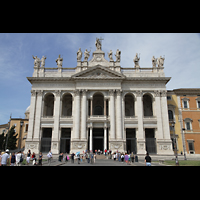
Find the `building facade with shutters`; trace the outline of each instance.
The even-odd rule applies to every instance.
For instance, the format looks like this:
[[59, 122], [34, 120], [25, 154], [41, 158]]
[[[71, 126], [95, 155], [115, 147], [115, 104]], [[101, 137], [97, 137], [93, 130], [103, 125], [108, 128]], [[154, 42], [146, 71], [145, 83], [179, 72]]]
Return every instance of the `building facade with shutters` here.
[[181, 132], [182, 136], [183, 146], [185, 146], [185, 150], [187, 154], [200, 154], [200, 89], [198, 88], [183, 88], [179, 89], [174, 89], [173, 92], [177, 97], [177, 107], [179, 111], [178, 114], [178, 119], [180, 123], [180, 130], [177, 132]]
[[84, 60], [81, 61], [82, 55], [81, 48], [77, 53], [77, 66], [74, 68], [65, 68], [61, 65], [63, 60], [59, 55], [56, 68], [46, 68], [44, 56], [41, 60], [34, 56], [34, 76], [26, 78], [32, 85], [28, 135], [27, 134], [25, 152], [29, 149], [37, 154], [40, 152], [47, 152], [51, 149], [54, 155], [61, 152], [68, 153], [80, 151], [81, 153], [87, 149], [92, 151], [110, 149], [114, 152], [116, 151], [125, 152], [132, 152], [143, 155], [148, 151], [150, 154], [165, 155], [173, 155], [172, 143], [170, 135], [168, 114], [166, 85], [171, 77], [165, 77], [163, 64], [156, 65], [152, 58], [152, 67], [148, 68], [143, 68], [139, 66], [139, 60], [137, 56], [134, 60], [135, 66], [131, 68], [122, 68], [120, 64], [121, 52], [117, 49], [115, 62], [112, 57], [112, 52], [109, 53], [109, 61], [105, 59], [105, 55], [101, 43], [98, 38], [96, 42], [96, 49], [92, 54], [92, 58], [88, 60], [90, 55], [87, 49], [84, 53]]

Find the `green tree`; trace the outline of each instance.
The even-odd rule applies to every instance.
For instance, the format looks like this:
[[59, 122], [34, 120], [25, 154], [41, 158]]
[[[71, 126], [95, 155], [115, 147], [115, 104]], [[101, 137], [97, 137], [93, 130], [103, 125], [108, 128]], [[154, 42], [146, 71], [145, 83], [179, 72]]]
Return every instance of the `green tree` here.
[[16, 134], [14, 128], [15, 130], [15, 126], [13, 125], [9, 131], [8, 134], [8, 136], [7, 149], [12, 150], [16, 149], [16, 143], [18, 134]]
[[3, 150], [5, 147], [5, 142], [6, 136], [5, 138], [4, 133], [3, 131], [1, 135], [0, 133], [0, 150]]

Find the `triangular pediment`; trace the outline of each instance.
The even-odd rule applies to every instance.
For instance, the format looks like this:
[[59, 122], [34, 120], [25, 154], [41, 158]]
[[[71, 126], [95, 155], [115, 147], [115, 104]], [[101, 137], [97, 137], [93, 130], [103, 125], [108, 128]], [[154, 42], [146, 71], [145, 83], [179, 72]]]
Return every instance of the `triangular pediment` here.
[[75, 74], [71, 77], [74, 79], [124, 79], [125, 77], [124, 75], [118, 72], [116, 72], [112, 70], [107, 68], [107, 67], [100, 66], [97, 66], [90, 68]]

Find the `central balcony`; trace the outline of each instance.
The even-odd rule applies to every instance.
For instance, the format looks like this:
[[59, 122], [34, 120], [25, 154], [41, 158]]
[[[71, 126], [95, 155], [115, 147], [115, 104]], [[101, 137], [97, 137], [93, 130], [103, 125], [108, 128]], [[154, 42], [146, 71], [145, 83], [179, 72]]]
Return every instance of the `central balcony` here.
[[109, 116], [105, 115], [90, 115], [92, 116], [88, 116], [88, 122], [98, 122], [96, 121], [101, 122], [105, 122], [109, 121]]

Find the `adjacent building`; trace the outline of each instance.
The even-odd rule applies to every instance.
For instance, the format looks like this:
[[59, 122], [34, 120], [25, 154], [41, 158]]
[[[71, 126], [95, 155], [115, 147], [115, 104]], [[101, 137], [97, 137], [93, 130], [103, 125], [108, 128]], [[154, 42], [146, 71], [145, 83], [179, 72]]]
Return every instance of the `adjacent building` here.
[[182, 132], [183, 136], [183, 141], [186, 148], [187, 153], [190, 154], [200, 154], [200, 89], [198, 88], [185, 88], [181, 89], [177, 89], [173, 90], [177, 97], [177, 101], [178, 105], [179, 115], [178, 115], [181, 127], [180, 128], [180, 132]]

